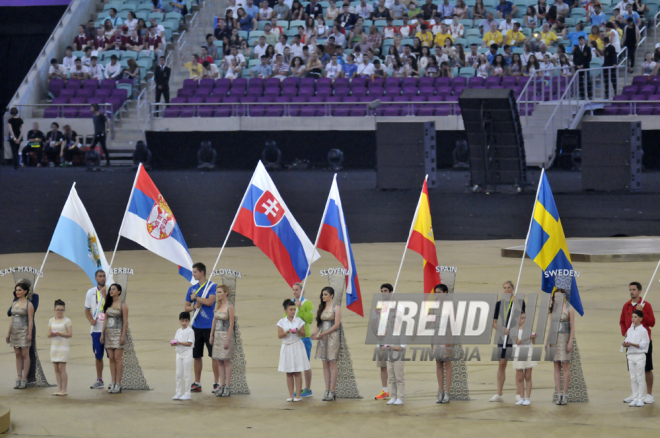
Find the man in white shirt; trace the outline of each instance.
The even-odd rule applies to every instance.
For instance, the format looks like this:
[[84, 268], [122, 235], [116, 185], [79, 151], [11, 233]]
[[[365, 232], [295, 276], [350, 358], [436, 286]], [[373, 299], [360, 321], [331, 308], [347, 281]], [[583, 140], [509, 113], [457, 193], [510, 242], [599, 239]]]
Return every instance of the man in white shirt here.
[[267, 1], [262, 2], [262, 3], [258, 13], [258, 21], [267, 21], [271, 19], [273, 15], [273, 9], [269, 7], [268, 1]]
[[615, 9], [619, 9], [619, 10], [622, 14], [626, 9], [626, 5], [630, 4], [631, 6], [634, 5], [634, 0], [622, 0], [622, 1], [618, 3], [615, 7]]
[[97, 63], [97, 58], [96, 56], [92, 56], [90, 60], [90, 65], [88, 69], [88, 72], [90, 79], [96, 79], [100, 81], [103, 79], [103, 75], [104, 69], [102, 65], [98, 64]]
[[75, 60], [75, 64], [73, 69], [71, 69], [70, 74], [70, 79], [86, 80], [88, 76], [88, 72], [86, 68], [82, 64], [82, 62], [80, 58], [79, 58]]
[[278, 54], [283, 55], [285, 47], [290, 47], [287, 43], [288, 39], [287, 35], [282, 34], [279, 38], [279, 42], [275, 45], [275, 50], [277, 55]]
[[116, 28], [120, 27], [123, 23], [122, 19], [117, 16], [117, 11], [114, 7], [109, 10], [109, 16], [101, 20], [100, 21], [100, 22], [105, 23], [106, 20], [110, 20], [113, 27]]
[[266, 44], [266, 40], [265, 36], [261, 35], [259, 38], [259, 40], [258, 44], [254, 47], [253, 51], [254, 59], [261, 59], [261, 56], [265, 55], [268, 46]]
[[356, 8], [355, 6], [355, 12], [358, 16], [363, 18], [365, 20], [370, 19], [371, 14], [373, 10], [372, 6], [366, 3], [366, 0], [360, 0], [360, 6], [359, 4]]
[[369, 58], [367, 56], [363, 56], [362, 63], [357, 66], [357, 71], [356, 75], [359, 77], [370, 77], [375, 71], [374, 65], [373, 64], [369, 62]]
[[81, 59], [82, 65], [86, 67], [89, 67], [91, 63], [92, 50], [93, 49], [89, 46], [85, 48], [85, 54]]
[[291, 53], [293, 57], [302, 57], [303, 55], [303, 50], [304, 46], [300, 43], [300, 39], [299, 35], [295, 35], [293, 38], [293, 42], [290, 46]]
[[506, 19], [499, 23], [499, 29], [504, 36], [509, 30], [513, 30], [515, 21], [513, 20], [512, 19], [512, 14], [508, 13], [510, 14], [506, 14]]
[[[237, 11], [238, 7], [235, 0], [229, 0], [229, 5], [225, 10], [222, 16], [226, 18], [227, 12], [232, 11], [232, 16], [235, 20], [236, 19], [238, 18]], [[247, 9], [246, 12], [247, 14]]]
[[104, 73], [106, 79], [118, 79], [121, 73], [122, 69], [117, 61], [118, 59], [116, 55], [111, 55], [111, 63], [106, 65]]
[[73, 49], [70, 45], [66, 49], [66, 54], [63, 60], [62, 65], [68, 70], [72, 70], [75, 66], [75, 60], [78, 58], [72, 55]]
[[342, 34], [339, 24], [335, 24], [332, 29], [329, 35], [329, 37], [331, 36], [335, 38], [335, 45], [338, 45], [342, 47], [345, 47], [346, 43], [346, 37], [343, 32]]
[[157, 35], [162, 38], [161, 39], [165, 40], [165, 30], [163, 26], [157, 23], [155, 18], [151, 18], [150, 21], [150, 27], [155, 27], [156, 29]]
[[56, 78], [61, 79], [66, 81], [68, 76], [67, 70], [63, 65], [59, 64], [57, 60], [53, 58], [51, 61], [51, 65], [49, 71], [48, 82], [50, 83], [51, 80]]
[[90, 389], [104, 389], [104, 384], [102, 378], [103, 369], [104, 365], [103, 360], [104, 345], [100, 342], [105, 316], [103, 309], [106, 297], [106, 273], [102, 270], [98, 270], [95, 275], [95, 279], [97, 286], [92, 288], [87, 291], [85, 301], [85, 315], [91, 327], [91, 333], [93, 344], [93, 349], [96, 361], [96, 367], [97, 379]]
[[646, 379], [645, 375], [646, 355], [648, 351], [650, 340], [647, 329], [642, 325], [643, 311], [639, 310], [634, 310], [631, 317], [632, 321], [632, 325], [628, 330], [622, 346], [627, 349], [627, 357], [631, 381], [632, 393], [634, 398], [629, 405], [631, 407], [643, 407], [646, 394]]
[[562, 1], [564, 0], [556, 0], [554, 4], [556, 6], [557, 14], [558, 17], [566, 17], [568, 14], [569, 10], [569, 6]]
[[232, 47], [230, 51], [230, 55], [226, 56], [225, 59], [227, 63], [227, 64], [231, 65], [231, 62], [233, 58], [237, 58], [237, 63], [240, 67], [245, 68], [246, 64], [246, 61], [243, 55], [244, 54], [238, 53], [237, 47]]
[[331, 62], [325, 66], [325, 70], [326, 74], [326, 78], [334, 79], [338, 77], [342, 71], [342, 65], [338, 64], [337, 59], [337, 55], [335, 54], [331, 56]]
[[438, 65], [439, 67], [442, 62], [448, 62], [448, 55], [444, 53], [443, 52], [443, 48], [440, 46], [436, 46], [435, 49], [435, 55], [434, 55], [437, 61], [437, 67]]
[[216, 79], [219, 77], [219, 71], [217, 65], [214, 63], [209, 63], [209, 62], [205, 60], [202, 64], [204, 70], [203, 71], [203, 78], [207, 78]]

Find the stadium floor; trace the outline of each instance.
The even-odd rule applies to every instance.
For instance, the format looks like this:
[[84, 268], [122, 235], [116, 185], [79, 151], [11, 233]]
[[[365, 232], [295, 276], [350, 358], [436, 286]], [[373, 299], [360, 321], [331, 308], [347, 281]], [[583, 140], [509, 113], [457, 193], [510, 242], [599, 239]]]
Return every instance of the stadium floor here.
[[[619, 352], [621, 338], [618, 320], [630, 280], [639, 280], [646, 286], [656, 263], [574, 263], [581, 274], [578, 282], [586, 316], [577, 318], [576, 333], [590, 402], [557, 406], [552, 403], [553, 380], [551, 364], [542, 361], [533, 371], [534, 388], [531, 407], [514, 407], [514, 370], [508, 366], [503, 403], [487, 402], [495, 392], [496, 364], [489, 361], [491, 347], [481, 346], [481, 361], [467, 362], [469, 388], [472, 401], [437, 405], [435, 367], [432, 362], [410, 362], [406, 364], [406, 398], [404, 406], [389, 406], [372, 398], [380, 391], [379, 373], [372, 359], [373, 348], [365, 345], [365, 320], [343, 309], [343, 321], [359, 390], [365, 399], [322, 402], [321, 361], [312, 359], [314, 397], [295, 404], [284, 402], [287, 395], [284, 375], [277, 372], [280, 345], [274, 325], [282, 315], [281, 302], [291, 294], [271, 262], [256, 248], [227, 248], [219, 266], [243, 273], [237, 287], [236, 314], [240, 319], [243, 344], [247, 363], [247, 380], [252, 394], [219, 399], [210, 394], [212, 379], [210, 360], [205, 360], [202, 382], [204, 391], [188, 403], [171, 401], [174, 390], [174, 352], [168, 342], [178, 327], [177, 314], [182, 310], [186, 284], [170, 263], [146, 251], [120, 251], [114, 265], [135, 269], [129, 285], [130, 326], [140, 364], [152, 391], [127, 391], [117, 396], [88, 389], [95, 376], [88, 325], [83, 312], [84, 293], [91, 284], [79, 267], [51, 253], [38, 288], [42, 302], [36, 318], [40, 359], [49, 381], [55, 381], [45, 331], [54, 299], [65, 299], [74, 330], [69, 366], [69, 397], [51, 397], [52, 389], [11, 390], [14, 379], [14, 353], [7, 345], [0, 356], [0, 399], [10, 407], [14, 435], [28, 436], [89, 437], [206, 435], [275, 437], [308, 436], [441, 436], [444, 432], [459, 436], [553, 437], [559, 435], [593, 437], [638, 435], [660, 430], [659, 404], [631, 409], [621, 401], [631, 393], [624, 355]], [[442, 241], [436, 242], [440, 265], [458, 266], [456, 292], [500, 292], [503, 281], [516, 279], [520, 260], [500, 257], [500, 248], [521, 244], [520, 240]], [[354, 244], [354, 251], [366, 309], [382, 282], [393, 282], [404, 243]], [[401, 292], [420, 289], [422, 258], [409, 251], [401, 277]], [[309, 297], [317, 307], [318, 293], [327, 280], [318, 271], [338, 265], [332, 256], [323, 252], [308, 282]], [[0, 254], [0, 267], [41, 265], [43, 253], [15, 254]], [[523, 270], [520, 293], [539, 292], [540, 270], [528, 259]], [[217, 255], [217, 248], [192, 249], [193, 259], [211, 265]], [[11, 276], [0, 277], [7, 306], [11, 302]], [[647, 299], [655, 304], [660, 287], [655, 285]], [[105, 379], [109, 373], [106, 360]]]

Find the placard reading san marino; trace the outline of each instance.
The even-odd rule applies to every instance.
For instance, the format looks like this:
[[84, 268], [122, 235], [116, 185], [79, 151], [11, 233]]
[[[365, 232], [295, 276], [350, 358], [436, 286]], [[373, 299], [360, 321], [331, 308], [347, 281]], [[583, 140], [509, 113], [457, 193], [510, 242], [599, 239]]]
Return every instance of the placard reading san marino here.
[[43, 272], [36, 268], [20, 266], [18, 267], [13, 267], [7, 268], [3, 270], [0, 270], [0, 277], [4, 277], [5, 275], [12, 274], [18, 272], [18, 273], [22, 272], [39, 275], [37, 276], [42, 277], [44, 276]]

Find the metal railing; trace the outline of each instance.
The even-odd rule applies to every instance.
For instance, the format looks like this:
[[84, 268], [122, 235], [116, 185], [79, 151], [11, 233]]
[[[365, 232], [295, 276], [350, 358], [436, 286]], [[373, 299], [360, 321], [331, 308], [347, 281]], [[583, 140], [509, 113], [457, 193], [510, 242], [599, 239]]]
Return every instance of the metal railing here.
[[637, 110], [643, 107], [656, 106], [660, 107], [660, 101], [638, 100], [616, 100], [618, 101], [596, 102], [593, 103], [604, 103], [608, 105], [618, 104], [616, 105], [624, 104], [628, 104], [628, 109], [630, 110], [630, 114], [624, 114], [627, 115], [638, 115]]
[[660, 11], [658, 11], [654, 17], [654, 23], [653, 21], [654, 31], [654, 42], [657, 41], [657, 30], [660, 25]]
[[[625, 47], [618, 53], [617, 54], [617, 60], [616, 64], [619, 65], [626, 65], [626, 64], [628, 57], [628, 49], [629, 48]], [[625, 55], [622, 59], [620, 57], [624, 55]]]
[[[149, 87], [144, 87], [138, 96], [136, 100], [137, 112], [138, 119], [141, 119], [141, 113], [142, 109], [147, 103], [147, 91]], [[148, 111], [146, 115], [148, 116]]]
[[[536, 104], [550, 100], [558, 100], [558, 96], [561, 88], [561, 79], [556, 82], [551, 78], [556, 77], [566, 77], [568, 81], [571, 76], [567, 76], [563, 74], [565, 67], [554, 67], [550, 69], [538, 70], [535, 77], [522, 76], [529, 79], [521, 91], [518, 97], [517, 102], [519, 113], [527, 124], [531, 110]], [[546, 91], [550, 99], [546, 100]], [[540, 72], [541, 76], [537, 76]]]
[[450, 115], [457, 115], [458, 102], [418, 102], [409, 101], [405, 102], [383, 102], [379, 105], [374, 105], [374, 102], [256, 102], [232, 103], [150, 103], [151, 109], [150, 113], [151, 117], [164, 117], [166, 107], [180, 107], [193, 110], [191, 117], [200, 117], [200, 110], [206, 108], [216, 109], [227, 108], [231, 109], [230, 117], [262, 117], [264, 114], [251, 115], [251, 109], [262, 107], [279, 107], [283, 112], [280, 117], [292, 117], [291, 112], [292, 108], [314, 106], [324, 110], [324, 116], [332, 118], [334, 110], [344, 107], [350, 107], [350, 110], [358, 108], [366, 110], [365, 117], [378, 115], [378, 108], [385, 108], [396, 105], [398, 106], [405, 105], [404, 116], [415, 116], [417, 110], [431, 106], [439, 106], [448, 107]]

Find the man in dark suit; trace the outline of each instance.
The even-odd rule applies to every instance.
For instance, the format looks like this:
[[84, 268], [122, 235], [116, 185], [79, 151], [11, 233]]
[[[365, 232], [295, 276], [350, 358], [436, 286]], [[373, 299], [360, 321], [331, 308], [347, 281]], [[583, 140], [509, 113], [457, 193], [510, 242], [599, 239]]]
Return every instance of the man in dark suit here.
[[587, 90], [587, 96], [591, 99], [592, 95], [590, 75], [588, 71], [582, 72], [579, 70], [587, 70], [590, 68], [590, 64], [592, 57], [590, 47], [587, 45], [584, 37], [580, 36], [578, 40], [578, 45], [574, 46], [573, 51], [573, 61], [579, 75], [579, 92], [581, 100], [585, 98], [585, 83]]
[[[615, 48], [610, 42], [609, 38], [605, 37], [603, 40], [605, 45], [604, 52], [604, 58], [603, 67], [613, 67], [617, 65], [617, 53]], [[611, 81], [615, 95], [617, 91], [617, 74], [616, 69], [604, 69], [603, 72], [604, 82], [605, 98], [608, 99], [609, 97], [609, 85]]]
[[155, 70], [154, 74], [154, 78], [156, 85], [156, 95], [155, 100], [159, 104], [162, 94], [166, 103], [170, 103], [169, 88], [169, 81], [171, 73], [171, 69], [166, 66], [166, 61], [164, 56], [159, 57], [159, 63]]

